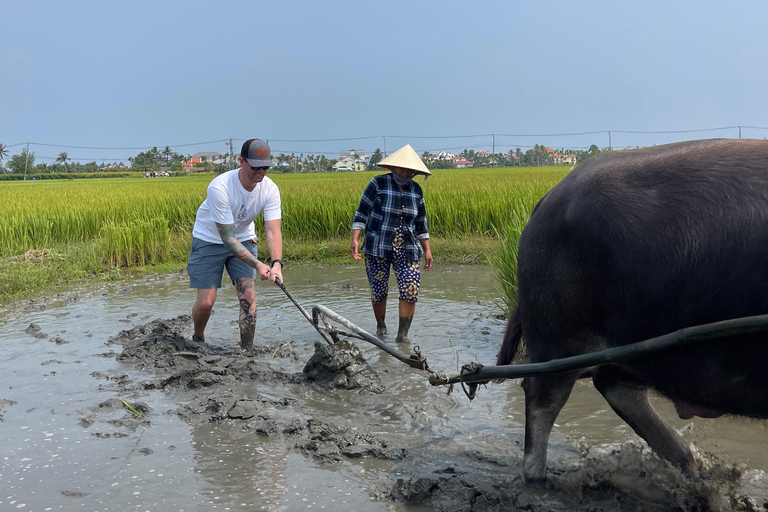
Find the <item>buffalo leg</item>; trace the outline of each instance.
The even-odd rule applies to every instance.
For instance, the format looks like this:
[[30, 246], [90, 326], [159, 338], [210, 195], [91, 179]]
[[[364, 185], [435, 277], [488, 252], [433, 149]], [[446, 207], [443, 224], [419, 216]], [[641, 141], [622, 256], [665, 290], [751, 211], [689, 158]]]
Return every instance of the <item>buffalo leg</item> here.
[[578, 377], [578, 371], [564, 374], [524, 378], [522, 385], [525, 392], [526, 414], [524, 467], [525, 478], [528, 483], [535, 485], [543, 486], [546, 481], [546, 466], [548, 442], [553, 425], [560, 411], [566, 402]]
[[647, 387], [637, 382], [630, 376], [620, 370], [604, 367], [596, 370], [593, 380], [596, 387], [605, 398], [616, 413], [659, 455], [684, 471], [690, 474], [695, 472], [692, 453], [672, 430], [665, 425], [648, 400], [648, 391]]

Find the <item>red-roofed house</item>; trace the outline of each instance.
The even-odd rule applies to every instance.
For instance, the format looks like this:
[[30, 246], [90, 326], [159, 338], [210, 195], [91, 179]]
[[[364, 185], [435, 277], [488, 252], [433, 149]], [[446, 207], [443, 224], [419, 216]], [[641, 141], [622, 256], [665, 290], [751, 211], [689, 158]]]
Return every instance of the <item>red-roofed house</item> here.
[[[195, 164], [203, 163], [207, 162], [217, 164], [222, 162], [223, 157], [224, 156], [217, 152], [198, 152], [191, 156], [189, 160], [182, 163], [184, 170], [187, 172], [195, 170]], [[203, 170], [201, 169], [198, 167], [199, 170]]]
[[455, 164], [457, 168], [469, 168], [473, 167], [473, 162], [464, 158], [460, 156], [457, 156], [452, 159], [453, 163]]

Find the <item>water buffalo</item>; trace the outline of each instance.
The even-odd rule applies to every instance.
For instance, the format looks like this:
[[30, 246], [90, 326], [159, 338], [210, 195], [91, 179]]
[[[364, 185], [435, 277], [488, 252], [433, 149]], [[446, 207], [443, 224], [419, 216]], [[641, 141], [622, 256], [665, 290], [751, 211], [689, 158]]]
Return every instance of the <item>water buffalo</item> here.
[[[632, 343], [687, 327], [740, 317], [768, 313], [768, 142], [757, 140], [704, 140], [602, 154], [578, 166], [540, 200], [520, 238], [518, 263], [519, 304], [510, 317], [497, 364], [511, 364], [522, 337], [532, 362], [540, 362]], [[622, 364], [600, 366], [586, 371], [524, 378], [526, 408], [524, 472], [528, 482], [542, 484], [546, 479], [547, 442], [556, 417], [570, 395], [576, 379], [590, 374], [597, 388], [617, 414], [661, 456], [689, 473], [695, 473], [691, 450], [661, 420], [648, 401], [649, 388], [673, 400], [680, 417], [734, 415], [768, 419], [768, 343], [763, 335], [741, 335]]]

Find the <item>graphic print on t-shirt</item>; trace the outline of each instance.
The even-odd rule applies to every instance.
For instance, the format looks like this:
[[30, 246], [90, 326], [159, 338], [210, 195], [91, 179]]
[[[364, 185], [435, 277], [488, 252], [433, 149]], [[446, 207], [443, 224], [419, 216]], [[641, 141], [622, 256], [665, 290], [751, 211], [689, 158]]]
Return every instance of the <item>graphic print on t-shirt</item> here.
[[237, 220], [242, 220], [246, 217], [247, 213], [247, 209], [246, 209], [245, 205], [241, 205], [240, 209], [237, 215]]

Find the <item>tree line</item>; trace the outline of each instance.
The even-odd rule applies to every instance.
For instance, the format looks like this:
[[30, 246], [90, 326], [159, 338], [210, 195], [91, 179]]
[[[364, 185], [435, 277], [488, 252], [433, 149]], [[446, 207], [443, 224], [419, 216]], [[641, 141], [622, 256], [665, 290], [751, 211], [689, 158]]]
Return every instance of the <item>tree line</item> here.
[[[521, 148], [510, 149], [507, 153], [477, 152], [472, 149], [465, 149], [457, 155], [473, 163], [473, 167], [484, 167], [488, 166], [503, 167], [528, 166], [545, 166], [558, 165], [555, 160], [555, 154], [562, 156], [573, 154], [576, 158], [575, 164], [580, 163], [590, 157], [603, 151], [608, 151], [609, 147], [601, 149], [596, 145], [592, 145], [586, 150], [580, 150], [564, 148], [550, 152], [545, 145], [537, 145], [523, 152]], [[450, 159], [442, 159], [426, 150], [421, 156], [428, 168], [455, 168], [456, 164]], [[573, 165], [570, 163], [562, 163], [561, 165]]]
[[[143, 173], [164, 171], [173, 173], [184, 172], [183, 162], [191, 159], [191, 155], [185, 155], [175, 152], [168, 146], [162, 149], [155, 147], [129, 158], [129, 165], [120, 162], [98, 164], [94, 161], [86, 163], [73, 162], [67, 152], [61, 152], [53, 163], [35, 163], [35, 151], [29, 151], [26, 147], [6, 161], [9, 153], [6, 145], [0, 143], [0, 169], [16, 174], [86, 173], [130, 170]], [[505, 153], [477, 152], [472, 149], [465, 149], [458, 155], [472, 163], [473, 167], [492, 166], [505, 167], [554, 165], [553, 153], [547, 151], [545, 146], [538, 144], [523, 152], [520, 147]], [[338, 159], [330, 159], [323, 155], [300, 155], [280, 153], [271, 157], [277, 163], [275, 170], [281, 172], [331, 172]], [[232, 155], [226, 154], [218, 162], [204, 161], [194, 165], [201, 170], [212, 172], [225, 172], [231, 168]], [[555, 152], [560, 155], [575, 154], [577, 164], [594, 155], [610, 149], [592, 145], [586, 150], [578, 150], [563, 148]], [[428, 168], [456, 168], [454, 160], [438, 158], [426, 150], [421, 156]], [[384, 156], [380, 148], [375, 148], [366, 166], [368, 170], [374, 170]], [[351, 157], [358, 161], [362, 158], [358, 153]]]
[[138, 172], [158, 172], [162, 170], [177, 172], [183, 171], [183, 162], [190, 157], [173, 151], [168, 146], [161, 150], [155, 147], [147, 151], [141, 152], [134, 157], [130, 157], [128, 165], [122, 162], [103, 163], [99, 164], [95, 161], [85, 163], [73, 162], [67, 152], [61, 152], [52, 163], [36, 163], [35, 151], [29, 151], [25, 146], [20, 153], [13, 155], [3, 164], [9, 153], [6, 145], [0, 143], [0, 169], [4, 169], [9, 173], [18, 174], [88, 173], [116, 171], [124, 172], [129, 169]]

